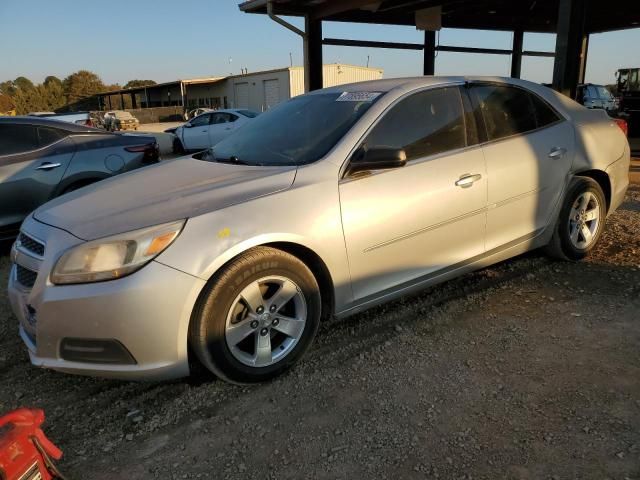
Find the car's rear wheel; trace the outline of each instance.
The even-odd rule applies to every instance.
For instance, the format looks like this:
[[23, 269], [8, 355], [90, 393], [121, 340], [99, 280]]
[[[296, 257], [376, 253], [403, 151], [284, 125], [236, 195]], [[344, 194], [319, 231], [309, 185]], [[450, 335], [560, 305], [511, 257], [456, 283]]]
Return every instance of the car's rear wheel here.
[[547, 248], [547, 252], [558, 258], [572, 260], [579, 260], [587, 256], [597, 243], [604, 227], [606, 216], [606, 200], [602, 189], [598, 183], [590, 178], [584, 177], [577, 177], [572, 180], [567, 192], [564, 203], [560, 212], [553, 236]]
[[310, 346], [318, 328], [321, 314], [321, 303], [319, 287], [313, 274], [303, 262], [288, 253], [268, 247], [258, 247], [240, 256], [225, 267], [206, 286], [193, 313], [189, 333], [191, 347], [203, 365], [215, 374], [227, 380], [240, 383], [248, 383], [264, 381], [277, 376], [292, 366]]

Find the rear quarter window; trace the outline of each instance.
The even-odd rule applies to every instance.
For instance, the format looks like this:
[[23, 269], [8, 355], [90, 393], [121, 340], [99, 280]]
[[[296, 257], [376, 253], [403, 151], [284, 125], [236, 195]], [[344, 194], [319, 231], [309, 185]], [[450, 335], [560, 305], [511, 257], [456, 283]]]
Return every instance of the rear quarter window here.
[[67, 132], [56, 128], [46, 127], [38, 127], [37, 130], [38, 134], [39, 146], [42, 147], [50, 145], [58, 141], [67, 136]]

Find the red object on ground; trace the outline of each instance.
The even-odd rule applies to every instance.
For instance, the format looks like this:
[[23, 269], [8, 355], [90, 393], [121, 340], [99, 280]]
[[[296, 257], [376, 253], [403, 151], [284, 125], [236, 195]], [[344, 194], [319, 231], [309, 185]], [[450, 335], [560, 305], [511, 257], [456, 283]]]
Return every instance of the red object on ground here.
[[0, 478], [8, 480], [28, 480], [33, 479], [52, 480], [60, 476], [50, 459], [60, 460], [62, 453], [51, 441], [47, 439], [40, 427], [46, 417], [41, 409], [31, 409], [23, 408], [14, 411], [0, 418]]

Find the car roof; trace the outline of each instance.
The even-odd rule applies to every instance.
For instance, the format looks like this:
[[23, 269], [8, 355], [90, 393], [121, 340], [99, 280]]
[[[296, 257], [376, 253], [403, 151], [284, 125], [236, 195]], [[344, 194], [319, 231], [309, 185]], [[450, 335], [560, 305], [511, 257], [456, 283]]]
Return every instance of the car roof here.
[[4, 117], [0, 117], [0, 125], [29, 125], [55, 128], [73, 133], [96, 133], [100, 132], [105, 133], [100, 130], [82, 125], [78, 125], [74, 123], [65, 122], [44, 117], [30, 116], [8, 116]]
[[540, 85], [532, 82], [508, 77], [488, 76], [420, 76], [416, 77], [407, 77], [373, 80], [355, 83], [338, 85], [311, 92], [310, 94], [316, 94], [342, 92], [387, 92], [398, 89], [408, 91], [421, 88], [433, 86], [441, 86], [453, 84], [463, 84], [467, 82], [481, 82], [502, 83], [510, 85], [524, 86], [532, 90], [538, 90]]

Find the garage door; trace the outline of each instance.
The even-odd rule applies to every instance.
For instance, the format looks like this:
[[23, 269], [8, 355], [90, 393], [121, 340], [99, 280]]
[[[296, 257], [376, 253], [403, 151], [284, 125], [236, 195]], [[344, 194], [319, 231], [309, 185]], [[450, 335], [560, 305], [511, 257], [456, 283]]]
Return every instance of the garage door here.
[[235, 108], [243, 108], [245, 109], [249, 107], [249, 94], [248, 83], [237, 83], [235, 86]]
[[265, 110], [267, 110], [280, 102], [279, 79], [270, 79], [264, 81], [264, 102]]

